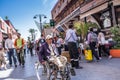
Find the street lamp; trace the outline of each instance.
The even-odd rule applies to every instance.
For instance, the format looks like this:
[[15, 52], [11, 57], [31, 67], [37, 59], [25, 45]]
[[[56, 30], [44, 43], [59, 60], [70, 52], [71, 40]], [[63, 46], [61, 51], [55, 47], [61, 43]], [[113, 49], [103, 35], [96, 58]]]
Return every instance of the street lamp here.
[[38, 16], [39, 17], [40, 27], [41, 35], [42, 33], [42, 17], [47, 18], [44, 14], [38, 14], [33, 17], [35, 20]]

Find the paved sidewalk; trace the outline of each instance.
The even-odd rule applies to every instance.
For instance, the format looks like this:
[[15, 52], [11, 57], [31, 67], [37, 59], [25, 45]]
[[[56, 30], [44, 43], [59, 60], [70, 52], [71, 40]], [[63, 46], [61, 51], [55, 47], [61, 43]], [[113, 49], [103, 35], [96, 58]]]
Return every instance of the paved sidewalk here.
[[[83, 66], [83, 69], [80, 69], [76, 70], [77, 75], [76, 76], [72, 76], [71, 79], [72, 80], [119, 80], [120, 78], [119, 79], [120, 75], [120, 58], [115, 58], [108, 60], [110, 59], [104, 58], [99, 62], [96, 62], [88, 63], [84, 60], [83, 59], [81, 63], [80, 61], [80, 65]], [[20, 66], [19, 66], [16, 68], [12, 67], [12, 68], [7, 67], [9, 68], [6, 70], [0, 70], [0, 80], [37, 80], [36, 74], [34, 66], [35, 61], [37, 61], [37, 57], [36, 55], [32, 57], [28, 54], [27, 54], [25, 66], [25, 68], [23, 68]], [[46, 80], [46, 76], [42, 76], [40, 73], [41, 80]], [[41, 69], [42, 70], [41, 68], [39, 72], [41, 73]]]

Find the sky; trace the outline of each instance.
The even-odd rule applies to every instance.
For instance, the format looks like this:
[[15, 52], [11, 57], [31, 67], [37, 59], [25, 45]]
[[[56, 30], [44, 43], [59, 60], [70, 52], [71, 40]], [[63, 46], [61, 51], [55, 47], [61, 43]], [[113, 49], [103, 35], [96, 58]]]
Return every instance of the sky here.
[[[27, 39], [28, 36], [30, 36], [30, 34], [28, 30], [31, 28], [37, 29], [37, 39], [40, 35], [40, 33], [34, 21], [33, 17], [37, 14], [37, 15], [39, 14], [43, 14], [47, 16], [47, 17], [45, 20], [42, 16], [42, 22], [47, 22], [45, 23], [49, 22], [49, 21], [51, 18], [51, 11], [54, 6], [58, 0], [0, 0], [0, 17], [4, 19], [5, 19], [5, 16], [8, 16], [8, 18], [12, 23], [17, 30], [18, 28], [18, 32], [20, 32], [23, 38]], [[38, 17], [34, 20], [39, 21], [39, 18]]]

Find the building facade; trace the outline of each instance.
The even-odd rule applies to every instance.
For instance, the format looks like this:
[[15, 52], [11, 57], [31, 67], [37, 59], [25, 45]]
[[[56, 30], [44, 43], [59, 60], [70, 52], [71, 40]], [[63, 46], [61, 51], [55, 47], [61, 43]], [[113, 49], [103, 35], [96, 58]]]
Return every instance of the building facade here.
[[0, 42], [4, 41], [8, 36], [6, 35], [10, 33], [10, 35], [11, 33], [14, 40], [17, 36], [16, 33], [16, 30], [12, 24], [9, 20], [3, 20], [0, 16]]
[[1, 18], [0, 19], [0, 42], [4, 40], [6, 37], [7, 39], [7, 34], [9, 30], [9, 27], [5, 21]]
[[55, 26], [57, 29], [58, 25], [61, 25], [64, 29], [65, 30], [66, 30], [68, 25], [70, 22], [79, 21], [90, 22], [88, 21], [98, 24], [98, 26], [102, 29], [106, 30], [115, 25], [119, 25], [120, 23], [120, 0], [58, 0], [58, 1], [54, 7], [51, 12], [53, 20], [56, 22], [56, 26]]
[[8, 33], [12, 34], [12, 38], [15, 39], [17, 38], [17, 33], [15, 28], [10, 20], [5, 20], [5, 21], [9, 27]]

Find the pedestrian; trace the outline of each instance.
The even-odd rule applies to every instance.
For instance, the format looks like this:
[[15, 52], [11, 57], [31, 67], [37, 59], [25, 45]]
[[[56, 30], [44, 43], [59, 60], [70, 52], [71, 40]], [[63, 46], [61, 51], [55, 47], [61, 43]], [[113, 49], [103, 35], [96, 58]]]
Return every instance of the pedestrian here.
[[45, 40], [43, 34], [42, 34], [40, 39], [39, 40], [40, 46], [45, 43]]
[[61, 55], [61, 50], [63, 46], [62, 45], [62, 40], [60, 36], [57, 36], [56, 39], [57, 39], [56, 46], [58, 50], [59, 55]]
[[29, 54], [30, 50], [30, 46], [31, 40], [30, 42], [30, 37], [28, 37], [27, 46], [27, 54]]
[[94, 55], [97, 61], [99, 61], [99, 57], [97, 51], [96, 52], [97, 48], [98, 41], [97, 37], [97, 34], [93, 32], [93, 28], [90, 28], [90, 31], [87, 36], [87, 42], [89, 45], [93, 55]]
[[69, 28], [66, 33], [65, 42], [67, 42], [68, 46], [69, 53], [70, 55], [72, 68], [73, 67], [77, 68], [75, 69], [80, 69], [83, 67], [79, 66], [79, 54], [76, 43], [78, 39], [75, 31], [73, 28], [73, 24], [71, 24], [70, 23]]
[[12, 39], [12, 35], [10, 34], [8, 34], [8, 39], [6, 39], [5, 44], [5, 49], [7, 50], [9, 62], [10, 67], [12, 67], [12, 59], [13, 59], [15, 67], [17, 67], [17, 62], [14, 52], [14, 43]]
[[15, 39], [14, 45], [16, 49], [17, 56], [19, 63], [20, 67], [22, 63], [23, 68], [24, 66], [25, 61], [24, 58], [24, 48], [23, 50], [24, 46], [24, 40], [25, 39], [21, 38], [21, 34], [19, 33], [18, 32], [17, 37], [19, 38]]
[[33, 54], [34, 42], [32, 41], [30, 41], [29, 46], [30, 55], [33, 56]]
[[2, 42], [0, 42], [0, 71], [3, 64], [4, 66], [5, 71], [7, 69], [6, 65], [5, 56], [4, 58], [5, 51], [3, 47]]
[[38, 54], [39, 52], [40, 45], [39, 44], [39, 40], [36, 40], [35, 45], [35, 53]]
[[112, 57], [109, 52], [109, 48], [107, 48], [105, 47], [106, 39], [105, 41], [105, 36], [101, 30], [102, 29], [98, 29], [98, 33], [99, 31], [98, 35], [98, 39], [99, 47], [98, 46], [99, 50], [99, 56], [101, 60], [102, 58], [101, 57], [102, 55], [101, 54], [103, 50], [109, 57], [109, 58], [113, 58]]
[[27, 43], [25, 43], [24, 46], [24, 55], [26, 58], [26, 55]]

